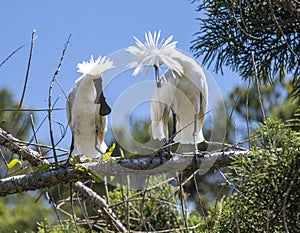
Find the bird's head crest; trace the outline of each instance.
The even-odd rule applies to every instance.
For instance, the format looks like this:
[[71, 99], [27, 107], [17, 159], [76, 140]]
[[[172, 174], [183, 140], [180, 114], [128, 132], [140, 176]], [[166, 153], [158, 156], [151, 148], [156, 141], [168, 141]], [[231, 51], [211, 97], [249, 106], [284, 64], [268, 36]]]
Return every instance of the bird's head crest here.
[[135, 68], [133, 75], [137, 75], [143, 68], [155, 65], [155, 66], [159, 67], [160, 65], [164, 64], [170, 69], [180, 74], [184, 73], [183, 72], [183, 68], [181, 64], [176, 60], [176, 47], [177, 41], [172, 42], [173, 36], [168, 37], [165, 41], [164, 39], [160, 40], [160, 30], [158, 33], [154, 32], [152, 36], [151, 32], [145, 33], [145, 38], [146, 42], [144, 43], [134, 36], [136, 46], [129, 46], [126, 50], [134, 56], [134, 60], [128, 64], [128, 67]]
[[93, 57], [92, 54], [89, 62], [83, 61], [82, 63], [78, 63], [77, 67], [78, 69], [77, 71], [80, 73], [93, 75], [94, 76], [98, 76], [102, 74], [103, 72], [107, 70], [115, 67], [112, 60], [109, 58], [99, 56], [95, 61]]

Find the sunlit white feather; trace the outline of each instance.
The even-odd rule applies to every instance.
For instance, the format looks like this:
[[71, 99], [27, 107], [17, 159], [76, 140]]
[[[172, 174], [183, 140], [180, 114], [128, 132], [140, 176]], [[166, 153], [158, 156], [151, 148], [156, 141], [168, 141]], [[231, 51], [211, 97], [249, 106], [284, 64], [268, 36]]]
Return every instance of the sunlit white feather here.
[[100, 105], [94, 103], [97, 96], [97, 92], [95, 88], [94, 81], [96, 79], [101, 78], [103, 72], [114, 67], [113, 62], [105, 57], [100, 57], [95, 60], [91, 55], [90, 61], [77, 64], [78, 72], [83, 73], [83, 75], [75, 81], [75, 86], [71, 91], [68, 97], [67, 106], [67, 115], [72, 133], [74, 137], [74, 153], [84, 154], [90, 156], [91, 158], [100, 157], [105, 153], [107, 146], [104, 141], [104, 136], [107, 130], [106, 120], [106, 116], [100, 116], [99, 113]]
[[160, 42], [160, 30], [157, 34], [155, 31], [153, 35], [149, 32], [145, 33], [145, 37], [146, 43], [141, 42], [138, 38], [134, 37], [136, 46], [131, 46], [125, 49], [135, 57], [132, 62], [128, 64], [128, 68], [135, 68], [133, 74], [133, 75], [137, 75], [141, 70], [146, 69], [146, 72], [150, 65], [151, 66], [156, 65], [158, 68], [161, 64], [165, 64], [169, 68], [173, 70], [179, 74], [183, 74], [183, 68], [179, 62], [175, 59], [176, 57], [176, 47], [177, 41], [172, 42], [173, 36], [168, 37], [165, 41], [163, 38]]

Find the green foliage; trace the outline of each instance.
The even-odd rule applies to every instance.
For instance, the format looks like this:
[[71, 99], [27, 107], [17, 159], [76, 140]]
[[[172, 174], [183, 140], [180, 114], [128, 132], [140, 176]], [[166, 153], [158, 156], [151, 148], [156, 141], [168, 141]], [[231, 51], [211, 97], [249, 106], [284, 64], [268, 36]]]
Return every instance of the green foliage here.
[[[0, 111], [0, 121], [5, 120], [5, 124], [1, 124], [1, 128], [10, 133], [17, 136], [20, 139], [25, 139], [28, 135], [27, 136], [28, 131], [30, 128], [29, 118], [32, 113], [28, 112], [8, 111]], [[9, 90], [5, 89], [1, 89], [0, 92], [0, 109], [14, 108], [18, 108], [18, 103], [15, 102], [13, 98], [12, 94]]]
[[253, 232], [288, 232], [300, 232], [300, 195], [299, 191], [300, 183], [300, 138], [298, 133], [276, 120], [268, 119], [266, 123], [261, 125], [257, 130], [257, 134], [254, 138], [257, 145], [252, 148], [251, 153], [251, 157], [237, 157], [231, 167], [234, 172], [229, 178], [233, 185], [235, 190], [235, 194], [227, 199], [222, 205], [221, 211], [214, 213], [215, 215], [219, 215], [219, 221], [216, 221], [214, 228], [217, 232]]
[[[204, 55], [203, 62], [209, 66], [215, 61], [215, 71], [222, 71], [222, 67], [227, 66], [232, 70], [238, 72], [241, 77], [249, 78], [254, 76], [254, 67], [252, 58], [252, 54], [256, 63], [256, 67], [260, 78], [266, 81], [272, 80], [279, 74], [280, 78], [284, 77], [286, 71], [294, 76], [294, 81], [293, 85], [295, 93], [300, 93], [300, 82], [299, 77], [300, 73], [299, 64], [299, 45], [298, 34], [300, 30], [300, 25], [299, 21], [295, 16], [278, 5], [278, 1], [271, 1], [271, 6], [267, 0], [255, 0], [251, 1], [243, 0], [239, 1], [223, 0], [209, 0], [199, 3], [198, 10], [206, 15], [199, 18], [200, 24], [199, 30], [196, 34], [197, 38], [193, 41], [192, 50], [196, 56]], [[276, 17], [277, 22], [273, 19]], [[274, 15], [271, 14], [274, 10]]]
[[[0, 198], [0, 232], [7, 232], [7, 233], [16, 231], [19, 232], [29, 232], [37, 228], [36, 223], [42, 220], [50, 215], [50, 210], [43, 205], [45, 204], [41, 201], [36, 202], [36, 198], [30, 194], [26, 193], [22, 193]], [[29, 119], [30, 113], [11, 111], [0, 111], [0, 121], [5, 120], [5, 123], [1, 124], [1, 128], [16, 136], [21, 139], [28, 137], [28, 131], [30, 127]], [[4, 156], [0, 161], [0, 176], [15, 175], [31, 171], [31, 169], [27, 161], [23, 161], [19, 159], [13, 160], [14, 156], [4, 148], [0, 147], [1, 152]], [[5, 89], [0, 89], [0, 109], [14, 108], [18, 108], [18, 103], [15, 102], [11, 93]], [[7, 161], [4, 164], [3, 158]], [[5, 166], [7, 162], [8, 166]]]
[[[266, 115], [272, 118], [277, 119], [284, 121], [291, 119], [294, 115], [298, 107], [297, 102], [291, 95], [292, 90], [293, 88], [290, 80], [286, 78], [280, 81], [278, 77], [272, 84], [261, 85], [260, 90], [264, 107], [264, 111]], [[257, 97], [257, 86], [253, 83], [247, 88], [238, 86], [230, 93], [229, 97], [225, 101], [227, 106], [228, 112], [231, 112], [233, 108], [233, 113], [234, 117], [240, 120], [240, 122], [248, 122], [249, 124], [250, 130], [254, 130], [254, 126], [263, 121], [262, 111], [261, 110], [259, 101]], [[247, 124], [239, 124], [238, 129], [238, 133], [243, 137], [242, 140], [248, 138], [247, 131]], [[292, 128], [296, 130], [300, 129], [295, 123]], [[230, 132], [234, 131], [234, 129], [231, 129]], [[300, 118], [300, 117], [295, 116], [295, 118]]]
[[[30, 128], [30, 123], [29, 118], [32, 113], [28, 112], [12, 111], [0, 111], [0, 121], [4, 121], [0, 127], [6, 131], [20, 139], [24, 139], [28, 137], [28, 132]], [[9, 152], [7, 149], [0, 146], [0, 149], [6, 161], [6, 164], [3, 159], [0, 159], [0, 176], [2, 177], [8, 174], [14, 175], [27, 173], [31, 171], [31, 167], [27, 163], [20, 160], [23, 164], [18, 163], [17, 166], [14, 166], [13, 169], [8, 170], [6, 166], [9, 162], [16, 158], [16, 156]], [[0, 109], [6, 109], [8, 108], [17, 109], [20, 105], [14, 101], [12, 93], [6, 89], [0, 89]]]
[[[178, 198], [178, 187], [173, 187], [171, 184], [167, 183], [144, 192], [135, 191], [131, 190], [128, 197], [128, 190], [119, 186], [109, 193], [111, 205], [115, 206], [114, 211], [124, 225], [128, 220], [128, 216], [130, 217], [129, 222], [131, 230], [136, 229], [142, 231], [153, 231], [172, 229], [184, 228], [184, 222], [182, 214], [180, 210], [180, 201]], [[188, 223], [189, 227], [193, 227], [201, 222], [204, 223], [204, 219], [194, 211], [188, 216]], [[153, 185], [159, 183], [160, 179], [156, 178], [149, 182]], [[129, 196], [130, 202], [126, 201]]]
[[2, 197], [0, 200], [0, 232], [10, 233], [15, 231], [20, 232], [30, 232], [35, 229], [37, 229], [36, 223], [41, 221], [45, 218], [49, 216], [51, 210], [47, 208], [40, 202], [36, 202], [36, 197], [30, 195], [26, 193], [21, 194], [13, 195], [7, 197]]
[[[38, 231], [36, 232], [41, 233], [61, 233], [80, 232], [87, 232], [87, 230], [83, 228], [79, 227], [75, 225], [74, 221], [70, 220], [66, 221], [63, 225], [51, 226], [51, 225], [47, 219], [46, 218], [43, 222], [39, 223]], [[88, 231], [91, 233], [96, 232], [94, 231]]]

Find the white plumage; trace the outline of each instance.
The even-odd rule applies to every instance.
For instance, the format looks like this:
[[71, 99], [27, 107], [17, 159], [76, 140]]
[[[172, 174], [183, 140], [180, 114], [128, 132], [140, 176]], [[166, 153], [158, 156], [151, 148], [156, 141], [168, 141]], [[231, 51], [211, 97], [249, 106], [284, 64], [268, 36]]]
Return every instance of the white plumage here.
[[[170, 111], [171, 109], [176, 115], [177, 122], [176, 129], [177, 134], [173, 140], [182, 144], [195, 144], [195, 150], [197, 150], [197, 144], [205, 140], [202, 131], [208, 98], [208, 90], [205, 75], [200, 65], [192, 58], [175, 49], [176, 42], [169, 43], [173, 37], [169, 37], [163, 44], [163, 40], [159, 43], [160, 32], [152, 36], [150, 32], [145, 34], [146, 40], [144, 44], [135, 37], [137, 47], [131, 46], [126, 50], [135, 56], [135, 61], [129, 64], [129, 67], [135, 67], [134, 76], [144, 68], [148, 69], [150, 65], [155, 67], [156, 75], [157, 87], [154, 92], [150, 110], [151, 114], [151, 128], [153, 138], [161, 140], [165, 138], [169, 138], [167, 125]], [[163, 64], [167, 65], [168, 70], [161, 78], [158, 73], [159, 66]]]
[[107, 146], [104, 141], [104, 137], [107, 129], [106, 116], [100, 115], [100, 110], [99, 97], [103, 90], [101, 84], [99, 87], [99, 82], [102, 84], [102, 73], [107, 70], [113, 68], [113, 62], [109, 59], [99, 57], [95, 61], [92, 56], [89, 62], [84, 62], [77, 64], [78, 72], [83, 73], [83, 75], [75, 81], [75, 87], [71, 90], [67, 100], [66, 109], [69, 125], [71, 129], [73, 139], [74, 153], [83, 154], [91, 157], [92, 158], [99, 157], [107, 151]]

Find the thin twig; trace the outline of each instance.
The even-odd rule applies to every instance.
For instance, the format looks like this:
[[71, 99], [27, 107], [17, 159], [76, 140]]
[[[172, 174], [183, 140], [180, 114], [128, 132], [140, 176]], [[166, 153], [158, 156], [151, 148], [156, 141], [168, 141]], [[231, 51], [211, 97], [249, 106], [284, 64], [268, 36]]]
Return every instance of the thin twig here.
[[78, 203], [83, 213], [85, 220], [87, 223], [89, 227], [90, 231], [91, 233], [92, 231], [92, 226], [89, 220], [89, 215], [87, 210], [86, 203], [79, 198], [78, 197], [79, 196], [78, 193], [76, 193], [77, 195]]
[[[156, 215], [161, 208], [162, 208], [164, 203], [161, 203], [151, 215], [150, 215], [136, 227], [134, 231], [137, 231], [135, 230], [139, 229], [155, 215]], [[175, 192], [170, 193], [170, 195], [168, 195], [165, 199], [165, 201], [167, 201], [172, 197], [179, 191], [179, 187], [176, 187], [174, 191]], [[190, 176], [183, 182], [182, 183], [183, 186], [193, 177], [194, 173]], [[199, 171], [197, 169], [197, 171], [195, 173]]]
[[[36, 38], [35, 34], [35, 30], [33, 30], [31, 38], [31, 45], [29, 55], [27, 67], [25, 78], [25, 79], [22, 92], [21, 97], [19, 104], [18, 109], [22, 109], [22, 107], [26, 91], [27, 87], [28, 80], [29, 78], [29, 74], [31, 63], [33, 51], [34, 46], [34, 42]], [[17, 119], [18, 115], [19, 112], [16, 112], [16, 114], [14, 116], [11, 126], [12, 127], [14, 127], [16, 124]], [[11, 131], [12, 133], [14, 129], [12, 128]], [[19, 130], [21, 130], [20, 128]]]
[[187, 233], [188, 233], [188, 229], [187, 216], [186, 210], [184, 202], [184, 191], [182, 183], [182, 179], [183, 179], [182, 173], [179, 173], [177, 177], [179, 181], [179, 194], [181, 209], [182, 214], [184, 222], [185, 230], [183, 230]]
[[12, 52], [12, 53], [1, 62], [0, 67], [4, 65], [11, 57], [21, 49], [26, 46], [26, 45], [30, 43], [29, 41], [25, 43]]
[[65, 54], [71, 39], [71, 34], [70, 34], [66, 43], [65, 44], [59, 64], [56, 71], [55, 72], [50, 85], [49, 89], [48, 108], [48, 113], [49, 127], [51, 143], [55, 161], [56, 167], [58, 167], [58, 160], [56, 154], [54, 138], [52, 127], [52, 90], [56, 79], [62, 65]]
[[[36, 134], [36, 132], [34, 122], [33, 116], [34, 115], [30, 114], [30, 120], [33, 133], [33, 137], [31, 138], [35, 140], [36, 144], [39, 144]], [[39, 154], [42, 155], [41, 147], [39, 146], [37, 146]]]
[[8, 163], [4, 156], [2, 151], [0, 147], [0, 155], [5, 164], [6, 168], [8, 164]]
[[[47, 112], [50, 110], [48, 109], [30, 109], [26, 108], [28, 109], [22, 108], [23, 109], [13, 108], [6, 108], [4, 109], [0, 109], [0, 112], [7, 112], [12, 111], [12, 112], [16, 111], [21, 112]], [[52, 111], [65, 110], [65, 108], [52, 108]]]
[[105, 194], [107, 200], [106, 200], [108, 205], [110, 205], [110, 200], [108, 186], [108, 180], [106, 180], [110, 177], [104, 176], [104, 180]]
[[76, 214], [75, 211], [74, 207], [73, 192], [73, 186], [71, 181], [70, 183], [70, 202], [72, 213], [72, 218], [74, 222], [76, 229], [76, 230], [78, 233], [80, 232], [78, 227]]
[[266, 121], [266, 117], [263, 104], [262, 99], [262, 98], [260, 90], [260, 86], [259, 81], [258, 74], [255, 62], [254, 53], [253, 51], [252, 54], [252, 59], [254, 70], [255, 83], [256, 83], [258, 98], [259, 102], [261, 111], [262, 113], [262, 117], [264, 122]]
[[279, 24], [279, 23], [275, 15], [274, 9], [272, 4], [271, 1], [272, 0], [268, 0], [268, 2], [270, 10], [272, 17], [273, 18], [276, 25], [280, 32], [280, 33], [282, 36], [288, 48], [293, 55], [297, 58], [299, 58], [297, 54], [295, 52], [291, 47], [288, 41], [287, 40], [282, 28]]
[[87, 202], [97, 211], [101, 210], [106, 219], [105, 220], [109, 222], [115, 229], [118, 232], [126, 232], [126, 229], [121, 222], [116, 216], [114, 212], [112, 210], [107, 204], [104, 199], [91, 189], [83, 184], [82, 182], [78, 181], [79, 182], [75, 182], [73, 187], [75, 191], [79, 193], [85, 200]]
[[19, 105], [19, 107], [17, 108], [21, 109], [22, 107], [22, 106], [24, 99], [27, 85], [28, 81], [30, 68], [31, 64], [33, 51], [35, 38], [36, 38], [35, 34], [35, 30], [33, 30], [31, 40], [31, 44], [29, 56], [27, 67], [26, 73], [25, 80], [22, 93]]
[[60, 225], [62, 226], [62, 224], [63, 226], [62, 221], [59, 215], [57, 206], [53, 199], [51, 194], [49, 192], [45, 192], [45, 196], [47, 200], [48, 199], [50, 204], [51, 204], [53, 208], [55, 213]]
[[22, 145], [20, 145], [20, 141], [16, 138], [2, 129], [0, 127], [0, 145], [1, 145], [5, 147], [13, 153], [19, 154], [20, 158], [27, 160], [32, 166], [36, 166], [41, 165], [45, 163], [48, 163], [48, 161], [44, 160], [39, 153], [33, 150], [26, 146]]
[[246, 120], [247, 130], [248, 140], [249, 138], [248, 145], [248, 149], [252, 148], [251, 147], [251, 141], [250, 132], [249, 117], [249, 95], [250, 83], [251, 81], [249, 80], [247, 91], [246, 100], [246, 104], [245, 102], [246, 108]]
[[[247, 36], [253, 39], [257, 40], [261, 40], [261, 38], [259, 37], [254, 36], [248, 33], [247, 30], [246, 26], [243, 19], [242, 13], [239, 14], [241, 14], [241, 18], [243, 23], [246, 30], [244, 30], [242, 26], [240, 24], [236, 16], [234, 8], [234, 2], [236, 1], [230, 1], [232, 2], [231, 7], [232, 14], [235, 21], [238, 27], [241, 31], [243, 33]], [[243, 8], [239, 8], [240, 10]]]
[[127, 198], [126, 205], [126, 217], [127, 231], [130, 232], [130, 201], [129, 203], [128, 198], [130, 198], [130, 179], [128, 174], [127, 176], [127, 193], [126, 200]]
[[149, 186], [150, 176], [147, 176], [146, 183], [146, 184], [143, 194], [142, 192], [142, 197], [141, 210], [141, 214], [140, 218], [141, 216], [141, 221], [144, 221], [144, 209], [146, 201], [147, 188], [149, 188]]
[[193, 174], [193, 178], [195, 189], [197, 193], [199, 199], [199, 203], [200, 203], [202, 213], [207, 229], [209, 229], [209, 227], [207, 221], [206, 214], [204, 208], [203, 203], [199, 190], [195, 174]]
[[220, 169], [217, 169], [219, 173], [229, 186], [233, 188], [237, 193], [241, 193], [232, 182], [231, 183]]

